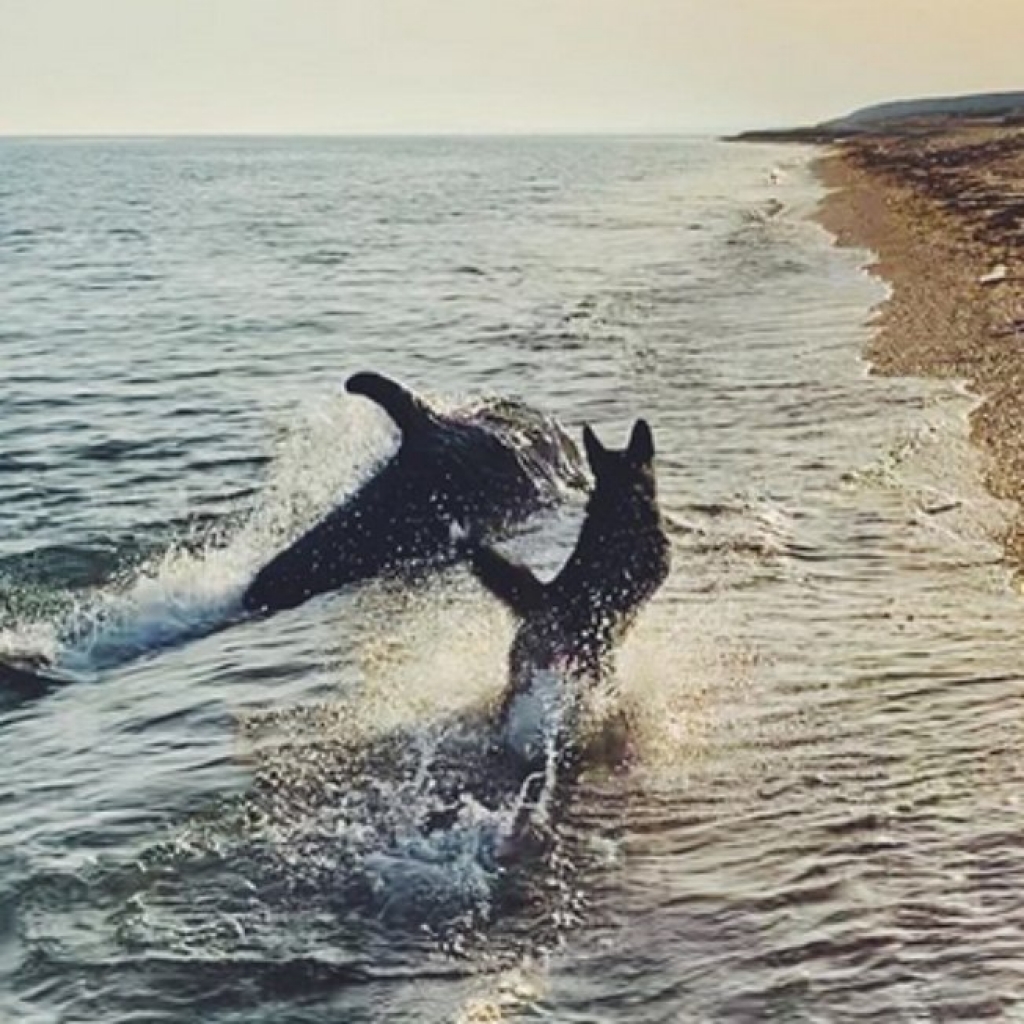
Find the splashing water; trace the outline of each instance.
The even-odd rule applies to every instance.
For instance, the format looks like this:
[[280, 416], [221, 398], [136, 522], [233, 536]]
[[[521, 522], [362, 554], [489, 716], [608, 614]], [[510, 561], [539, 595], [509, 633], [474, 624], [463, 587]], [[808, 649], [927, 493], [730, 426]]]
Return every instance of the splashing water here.
[[43, 622], [19, 622], [0, 633], [0, 652], [16, 658], [38, 657], [68, 672], [87, 675], [209, 633], [233, 621], [241, 612], [241, 597], [256, 571], [277, 550], [288, 543], [363, 482], [396, 447], [397, 433], [384, 414], [369, 403], [329, 395], [299, 408], [298, 419], [286, 428], [275, 445], [265, 485], [258, 502], [238, 527], [224, 524], [196, 529], [141, 565], [119, 584], [72, 598], [70, 611], [62, 618]]
[[[248, 814], [264, 822], [276, 850], [303, 849], [302, 861], [342, 858], [347, 863], [345, 887], [356, 890], [375, 915], [394, 924], [450, 928], [488, 920], [510, 856], [520, 851], [524, 824], [546, 824], [547, 803], [556, 781], [559, 729], [552, 723], [542, 787], [508, 774], [499, 741], [490, 724], [490, 705], [503, 688], [510, 627], [497, 603], [476, 604], [468, 615], [472, 583], [464, 574], [451, 576], [436, 588], [402, 595], [403, 611], [395, 632], [365, 641], [356, 658], [361, 680], [348, 697], [315, 706], [251, 716], [244, 730], [259, 765], [256, 809]], [[373, 604], [396, 596], [382, 583], [361, 596], [363, 614], [372, 614]], [[462, 615], [460, 645], [438, 642], [453, 613]]]

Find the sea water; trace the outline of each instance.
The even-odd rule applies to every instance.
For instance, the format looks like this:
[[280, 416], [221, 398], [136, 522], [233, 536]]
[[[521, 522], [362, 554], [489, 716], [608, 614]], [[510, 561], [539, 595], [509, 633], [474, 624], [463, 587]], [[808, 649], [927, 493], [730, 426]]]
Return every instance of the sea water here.
[[[820, 196], [805, 149], [730, 145], [690, 138], [3, 140], [0, 149], [0, 653], [48, 658], [76, 681], [34, 702], [4, 701], [0, 729], [0, 1017], [14, 1021], [703, 1020], [973, 1020], [1012, 1014], [1024, 989], [1024, 837], [1021, 825], [1022, 609], [995, 542], [1007, 514], [980, 489], [982, 467], [965, 441], [969, 401], [958, 384], [873, 378], [859, 356], [884, 288], [808, 218]], [[660, 496], [673, 540], [673, 571], [626, 646], [607, 703], [633, 723], [627, 763], [592, 763], [552, 814], [552, 841], [512, 862], [496, 855], [511, 810], [473, 789], [487, 762], [474, 723], [502, 691], [513, 624], [462, 568], [410, 586], [383, 581], [325, 596], [266, 620], [242, 619], [238, 598], [256, 569], [370, 473], [397, 443], [386, 417], [340, 387], [353, 370], [389, 373], [448, 407], [486, 395], [516, 395], [617, 447], [641, 414], [654, 428]], [[512, 538], [508, 548], [548, 575], [571, 550], [582, 509], [575, 499]]]

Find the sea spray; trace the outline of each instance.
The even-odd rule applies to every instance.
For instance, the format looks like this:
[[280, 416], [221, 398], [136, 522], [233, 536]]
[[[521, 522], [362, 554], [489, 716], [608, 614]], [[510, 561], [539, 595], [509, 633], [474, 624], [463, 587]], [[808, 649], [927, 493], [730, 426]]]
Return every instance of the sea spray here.
[[121, 578], [95, 591], [65, 595], [69, 609], [51, 621], [14, 621], [0, 633], [0, 652], [20, 657], [37, 657], [72, 673], [86, 675], [211, 632], [240, 615], [240, 597], [258, 566], [365, 479], [393, 447], [396, 438], [385, 417], [368, 403], [325, 394], [294, 411], [295, 419], [283, 429], [275, 445], [265, 484], [254, 507], [228, 521], [191, 528]]

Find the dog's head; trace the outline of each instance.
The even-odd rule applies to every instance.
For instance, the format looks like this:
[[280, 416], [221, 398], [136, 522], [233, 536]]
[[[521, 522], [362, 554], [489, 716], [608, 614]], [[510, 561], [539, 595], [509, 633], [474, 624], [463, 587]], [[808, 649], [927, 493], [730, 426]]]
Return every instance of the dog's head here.
[[590, 427], [585, 425], [583, 432], [584, 446], [589, 464], [595, 478], [596, 492], [637, 492], [651, 499], [655, 498], [654, 445], [652, 431], [645, 420], [639, 418], [633, 426], [627, 447], [622, 450], [613, 450], [605, 447]]

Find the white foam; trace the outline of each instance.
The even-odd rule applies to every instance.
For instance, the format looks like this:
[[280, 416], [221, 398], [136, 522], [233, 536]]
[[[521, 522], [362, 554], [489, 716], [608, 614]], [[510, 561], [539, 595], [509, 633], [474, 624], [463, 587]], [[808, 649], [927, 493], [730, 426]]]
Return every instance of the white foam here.
[[524, 762], [530, 763], [545, 755], [556, 741], [564, 721], [566, 706], [566, 691], [569, 683], [562, 675], [548, 669], [538, 669], [533, 672], [528, 689], [514, 695], [508, 711], [505, 726], [505, 741], [510, 750]]

